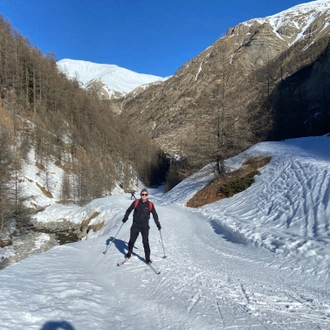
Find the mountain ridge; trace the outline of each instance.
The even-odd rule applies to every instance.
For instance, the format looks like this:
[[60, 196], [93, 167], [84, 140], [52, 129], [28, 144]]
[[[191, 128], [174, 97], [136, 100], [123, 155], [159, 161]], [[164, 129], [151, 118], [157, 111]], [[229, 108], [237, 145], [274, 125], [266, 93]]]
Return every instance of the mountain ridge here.
[[123, 68], [113, 64], [104, 64], [94, 63], [89, 61], [68, 59], [63, 59], [57, 62], [57, 66], [60, 71], [65, 74], [68, 78], [77, 80], [82, 88], [96, 91], [99, 97], [104, 99], [119, 98], [124, 96], [140, 86], [147, 86], [155, 82], [165, 81], [167, 78], [160, 77], [154, 75], [138, 73], [125, 68]]
[[[255, 18], [242, 23], [248, 25], [255, 21], [261, 24], [267, 23], [273, 28], [275, 33], [281, 38], [288, 41], [290, 47], [292, 45], [307, 34], [314, 32], [323, 24], [323, 28], [329, 26], [329, 22], [330, 12], [329, 14], [330, 5], [329, 1], [318, 0], [297, 5], [273, 15], [262, 18]], [[286, 34], [291, 32], [291, 36]], [[295, 18], [299, 15], [298, 19]]]
[[[275, 125], [279, 126], [273, 104], [276, 100], [270, 98], [280, 82], [296, 74], [304, 80], [302, 70], [308, 65], [315, 65], [326, 49], [330, 27], [328, 23], [330, 12], [330, 2], [315, 1], [292, 7], [275, 15], [243, 22], [228, 30], [226, 34], [195, 57], [182, 65], [173, 76], [160, 85], [147, 89], [137, 97], [129, 95], [122, 101], [122, 114], [128, 120], [146, 128], [147, 133], [167, 152], [172, 155], [183, 153], [184, 143], [190, 140], [189, 133], [198, 130], [201, 121], [196, 119], [209, 118], [208, 124], [203, 126], [206, 130], [217, 122], [216, 117], [219, 110], [219, 105], [223, 104], [228, 116], [232, 117], [227, 127], [236, 126], [236, 132], [245, 132], [247, 142], [239, 150], [243, 150], [260, 138], [260, 134], [247, 136], [256, 128], [247, 129], [243, 119], [248, 122], [255, 122], [254, 118], [265, 117], [263, 123], [259, 121], [257, 130], [264, 130], [261, 140], [267, 137]], [[320, 127], [321, 123], [311, 124], [310, 120], [315, 120], [309, 110], [303, 115], [306, 125], [300, 124], [300, 130], [302, 135], [325, 134], [321, 129], [308, 130], [308, 127]], [[327, 96], [323, 100], [321, 94], [313, 95], [306, 90], [303, 95], [306, 99], [305, 104], [323, 104], [327, 102]], [[322, 75], [319, 80], [323, 80], [325, 90], [328, 83], [326, 72], [317, 74]], [[297, 84], [299, 80], [295, 79], [294, 95], [298, 94], [302, 86]], [[293, 106], [288, 106], [287, 113], [292, 114]], [[322, 110], [310, 107], [314, 113]], [[280, 138], [297, 137], [284, 135]], [[148, 115], [140, 116], [146, 110]], [[265, 122], [271, 126], [265, 129]], [[296, 106], [300, 102], [297, 95]], [[213, 141], [217, 139], [215, 134]]]

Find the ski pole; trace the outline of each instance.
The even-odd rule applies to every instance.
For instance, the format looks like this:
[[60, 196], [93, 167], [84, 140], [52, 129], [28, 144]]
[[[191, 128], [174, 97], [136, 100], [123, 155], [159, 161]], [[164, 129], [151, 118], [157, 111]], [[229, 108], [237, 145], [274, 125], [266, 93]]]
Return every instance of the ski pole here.
[[164, 245], [163, 242], [162, 233], [161, 235], [161, 230], [159, 230], [161, 241], [163, 249], [164, 254], [163, 258], [165, 259], [166, 258]]
[[125, 223], [122, 223], [118, 231], [109, 244], [103, 253], [104, 254], [106, 254], [107, 251], [112, 244], [114, 240], [115, 240], [121, 229], [124, 224]]

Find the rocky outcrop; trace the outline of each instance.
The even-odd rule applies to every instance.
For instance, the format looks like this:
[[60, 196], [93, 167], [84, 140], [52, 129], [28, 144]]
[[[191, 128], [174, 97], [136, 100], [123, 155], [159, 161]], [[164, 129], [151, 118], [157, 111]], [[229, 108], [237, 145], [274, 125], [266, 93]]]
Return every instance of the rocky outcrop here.
[[7, 249], [7, 253], [1, 257], [0, 264], [0, 270], [4, 268], [9, 265], [39, 253], [45, 252], [54, 246], [59, 245], [59, 243], [56, 238], [54, 234], [47, 234], [39, 232], [28, 230], [27, 232], [25, 229], [23, 233], [17, 233], [12, 239], [12, 244], [4, 248]]
[[51, 222], [43, 223], [35, 221], [31, 219], [28, 226], [25, 226], [21, 228], [17, 228], [14, 233], [11, 234], [10, 244], [5, 244], [7, 245], [0, 248], [6, 249], [6, 253], [1, 254], [4, 255], [0, 261], [0, 270], [11, 264], [19, 261], [39, 253], [44, 252], [55, 246], [78, 241], [86, 235], [86, 231], [82, 231], [81, 225], [70, 222]]

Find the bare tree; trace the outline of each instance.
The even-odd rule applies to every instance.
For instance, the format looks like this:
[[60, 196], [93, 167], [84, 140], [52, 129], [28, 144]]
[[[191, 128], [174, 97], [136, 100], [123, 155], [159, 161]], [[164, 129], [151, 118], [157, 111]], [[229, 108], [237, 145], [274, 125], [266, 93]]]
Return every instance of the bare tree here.
[[71, 198], [71, 190], [70, 177], [68, 173], [64, 172], [62, 180], [61, 195], [61, 197], [62, 203], [66, 204]]
[[8, 133], [3, 126], [0, 126], [0, 233], [3, 231], [4, 227], [10, 216], [10, 212], [13, 208], [13, 204], [11, 198], [11, 189], [9, 184], [11, 177], [10, 167], [12, 162], [12, 153], [10, 149], [10, 139]]

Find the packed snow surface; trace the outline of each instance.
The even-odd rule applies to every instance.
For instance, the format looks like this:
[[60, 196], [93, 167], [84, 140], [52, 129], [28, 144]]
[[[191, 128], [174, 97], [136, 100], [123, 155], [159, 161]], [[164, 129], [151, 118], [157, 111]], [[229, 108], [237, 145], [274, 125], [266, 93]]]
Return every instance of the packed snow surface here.
[[330, 137], [324, 136], [258, 144], [226, 162], [229, 169], [239, 168], [246, 156], [271, 156], [271, 162], [261, 169], [253, 186], [234, 196], [197, 209], [186, 208], [185, 203], [213, 178], [211, 167], [207, 167], [182, 182], [166, 194], [160, 189], [150, 189], [150, 198], [154, 203], [162, 225], [161, 236], [151, 218], [150, 223], [150, 242], [154, 267], [161, 272], [158, 276], [143, 261], [144, 254], [140, 236], [136, 243], [134, 256], [121, 267], [115, 265], [125, 257], [131, 220], [123, 225], [121, 221], [125, 211], [132, 202], [129, 194], [120, 194], [96, 200], [83, 207], [66, 207], [55, 204], [38, 213], [37, 220], [44, 221], [66, 218], [77, 223], [96, 210], [100, 213], [93, 221], [105, 221], [105, 226], [97, 233], [89, 232], [87, 239], [76, 243], [54, 247], [47, 252], [23, 260], [0, 271], [0, 317], [2, 330], [42, 330], [67, 329], [72, 330], [153, 329], [330, 329], [329, 259], [330, 255]]

